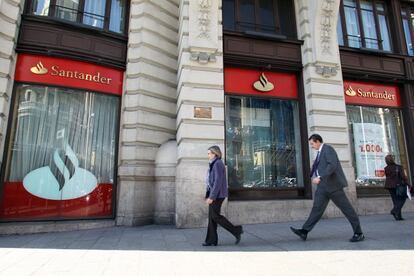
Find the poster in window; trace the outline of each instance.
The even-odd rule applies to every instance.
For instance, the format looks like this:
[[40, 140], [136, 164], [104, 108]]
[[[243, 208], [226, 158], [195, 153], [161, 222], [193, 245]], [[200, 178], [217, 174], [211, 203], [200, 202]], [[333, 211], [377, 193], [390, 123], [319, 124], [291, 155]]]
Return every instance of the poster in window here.
[[354, 142], [355, 150], [356, 168], [357, 176], [356, 174], [357, 181], [364, 182], [368, 179], [384, 179], [384, 169], [385, 165], [384, 156], [385, 158], [384, 149], [385, 134], [383, 126], [381, 124], [369, 123], [353, 123]]

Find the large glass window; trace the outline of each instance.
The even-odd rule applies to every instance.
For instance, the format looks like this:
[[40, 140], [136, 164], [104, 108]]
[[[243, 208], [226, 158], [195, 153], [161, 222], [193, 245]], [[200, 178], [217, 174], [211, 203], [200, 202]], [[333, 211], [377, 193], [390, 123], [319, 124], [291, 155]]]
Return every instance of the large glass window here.
[[384, 157], [388, 154], [393, 154], [397, 163], [402, 164], [405, 169], [408, 169], [408, 160], [405, 145], [403, 126], [401, 119], [401, 113], [399, 109], [380, 107], [374, 107], [347, 105], [347, 111], [349, 124], [349, 128], [352, 145], [353, 157], [357, 187], [383, 187], [385, 182], [384, 167], [386, 167]]
[[245, 32], [250, 34], [265, 33], [276, 35], [282, 35], [291, 38], [296, 38], [296, 28], [294, 20], [294, 12], [293, 1], [283, 0], [223, 0], [223, 24], [224, 30], [231, 31]]
[[112, 216], [113, 197], [115, 176], [118, 121], [119, 97], [64, 88], [59, 88], [37, 85], [18, 84], [16, 88], [16, 96], [10, 141], [9, 145], [5, 180], [2, 187], [1, 218], [18, 219], [61, 218], [106, 217]]
[[108, 31], [119, 33], [125, 33], [126, 10], [127, 0], [49, 0], [34, 0], [28, 2], [29, 8], [29, 13], [41, 16], [49, 16], [72, 22], [83, 24]]
[[414, 10], [412, 7], [408, 6], [403, 6], [401, 10], [402, 21], [403, 25], [404, 33], [408, 55], [413, 56], [414, 54], [413, 43], [414, 35], [413, 37], [414, 29]]
[[357, 48], [364, 48], [377, 50], [390, 51], [392, 50], [389, 28], [387, 9], [386, 5], [384, 1], [368, 0], [343, 0], [341, 6], [338, 24], [338, 41], [339, 45]]
[[270, 98], [262, 98], [227, 95], [226, 100], [226, 162], [228, 169], [229, 189], [259, 189], [297, 188], [304, 186], [300, 136], [298, 103], [295, 101]]

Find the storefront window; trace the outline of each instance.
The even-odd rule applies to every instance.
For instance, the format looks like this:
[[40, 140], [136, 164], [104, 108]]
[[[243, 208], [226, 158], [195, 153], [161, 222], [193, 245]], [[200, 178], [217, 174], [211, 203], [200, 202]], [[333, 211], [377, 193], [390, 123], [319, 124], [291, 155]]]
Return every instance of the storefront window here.
[[115, 175], [118, 122], [119, 97], [65, 88], [59, 88], [39, 85], [17, 84], [16, 89], [16, 95], [8, 154], [5, 180], [2, 187], [1, 218], [12, 219], [60, 218], [105, 217], [112, 217]]
[[49, 16], [94, 27], [96, 28], [119, 33], [125, 33], [125, 26], [127, 1], [123, 0], [86, 0], [82, 1], [74, 0], [52, 0], [48, 1], [44, 0], [35, 0], [33, 1], [29, 1], [29, 12], [32, 14], [42, 16]]
[[303, 173], [299, 130], [298, 103], [294, 101], [269, 98], [263, 98], [227, 95], [226, 100], [226, 163], [228, 168], [229, 188], [255, 189], [260, 188], [292, 188], [303, 187]]
[[407, 166], [408, 162], [406, 152], [400, 111], [399, 109], [379, 107], [357, 106], [348, 105], [347, 108], [350, 135], [353, 146], [354, 166], [357, 186], [378, 186], [382, 187], [385, 182], [384, 167], [386, 166], [384, 158], [388, 154], [393, 154], [397, 163], [402, 164], [404, 168], [408, 168]]

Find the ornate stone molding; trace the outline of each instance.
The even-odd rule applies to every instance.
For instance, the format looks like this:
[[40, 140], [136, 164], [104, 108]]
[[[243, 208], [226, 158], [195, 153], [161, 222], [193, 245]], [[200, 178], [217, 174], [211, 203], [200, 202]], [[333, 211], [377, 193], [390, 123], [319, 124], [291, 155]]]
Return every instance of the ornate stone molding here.
[[332, 77], [337, 75], [339, 68], [338, 64], [326, 64], [316, 63], [314, 64], [315, 70], [315, 72], [321, 75], [326, 78]]
[[331, 54], [331, 49], [332, 29], [334, 25], [333, 23], [334, 17], [333, 18], [334, 13], [334, 9], [336, 6], [335, 4], [336, 0], [324, 0], [322, 4], [322, 9], [320, 23], [321, 27], [320, 34], [320, 40], [322, 51], [322, 53]]
[[219, 28], [218, 23], [220, 10], [219, 9], [218, 0], [195, 0], [188, 2], [189, 8], [189, 24], [188, 28], [189, 34], [189, 47], [191, 55], [190, 58], [192, 61], [196, 61], [201, 64], [205, 64], [209, 62], [215, 62], [217, 53], [219, 50]]
[[191, 52], [191, 54], [190, 58], [192, 61], [196, 61], [200, 63], [201, 64], [206, 64], [209, 62], [216, 62], [216, 55], [215, 53], [199, 52]]
[[199, 38], [209, 38], [210, 36], [210, 31], [211, 15], [210, 17], [212, 3], [211, 5], [211, 0], [199, 0], [199, 7], [198, 24], [200, 33], [198, 35]]

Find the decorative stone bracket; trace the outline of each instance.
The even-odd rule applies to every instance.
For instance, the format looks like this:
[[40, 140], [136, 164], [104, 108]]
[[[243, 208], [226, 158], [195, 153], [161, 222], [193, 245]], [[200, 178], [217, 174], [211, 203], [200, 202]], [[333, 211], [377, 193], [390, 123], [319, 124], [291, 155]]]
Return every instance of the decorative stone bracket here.
[[196, 61], [200, 63], [201, 64], [206, 64], [209, 62], [216, 62], [216, 55], [215, 53], [199, 52], [191, 52], [191, 54], [190, 58], [192, 61]]
[[315, 70], [315, 72], [321, 75], [326, 78], [336, 76], [339, 70], [339, 65], [337, 64], [321, 64], [316, 63], [314, 64]]

